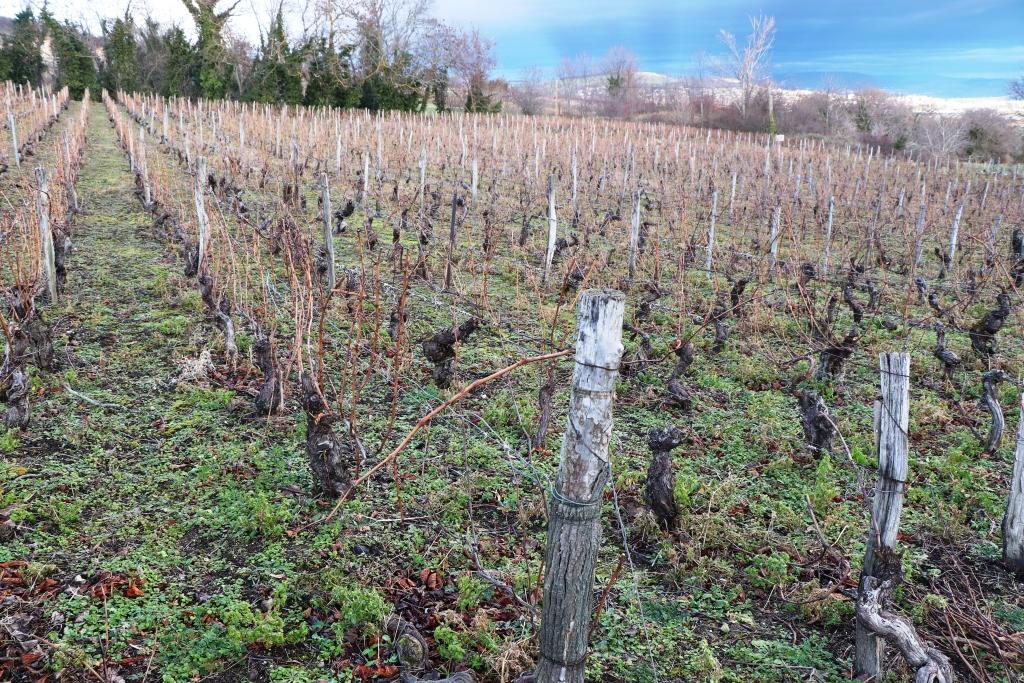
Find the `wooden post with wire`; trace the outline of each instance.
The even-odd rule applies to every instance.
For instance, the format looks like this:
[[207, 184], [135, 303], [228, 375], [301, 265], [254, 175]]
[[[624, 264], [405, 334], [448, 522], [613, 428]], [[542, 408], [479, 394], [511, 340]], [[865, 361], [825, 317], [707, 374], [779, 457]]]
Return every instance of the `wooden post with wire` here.
[[37, 183], [36, 205], [40, 240], [42, 269], [50, 302], [54, 304], [57, 300], [57, 287], [55, 253], [55, 247], [49, 223], [49, 190], [47, 174], [45, 169], [41, 167], [36, 167], [35, 172]]
[[324, 243], [324, 253], [328, 291], [333, 291], [336, 285], [336, 270], [332, 220], [332, 209], [328, 174], [323, 172], [320, 179], [321, 193], [322, 224]]
[[641, 221], [641, 192], [638, 187], [633, 196], [628, 253], [628, 277], [631, 281], [635, 276], [639, 245]]
[[209, 240], [209, 223], [207, 214], [205, 209], [204, 188], [207, 172], [207, 163], [205, 157], [199, 157], [193, 187], [194, 202], [196, 211], [198, 235], [198, 246], [196, 266], [197, 275], [201, 276]]
[[601, 535], [601, 505], [603, 492], [610, 475], [608, 451], [612, 428], [612, 410], [617, 375], [623, 349], [621, 338], [625, 299], [623, 292], [611, 290], [586, 290], [580, 297], [577, 309], [576, 352], [567, 426], [562, 445], [559, 473], [551, 491], [540, 638], [540, 657], [536, 674], [537, 683], [583, 683], [589, 631], [593, 605], [593, 581]]
[[712, 204], [705, 256], [705, 267], [706, 275], [709, 279], [712, 277], [713, 257], [713, 252], [717, 214], [718, 198], [718, 192], [717, 189], [713, 191]]
[[543, 276], [543, 281], [546, 281], [550, 271], [556, 249], [557, 239], [557, 221], [555, 195], [555, 177], [553, 173], [549, 177], [547, 193], [548, 207], [548, 237]]
[[16, 167], [20, 168], [21, 160], [20, 150], [18, 141], [16, 120], [12, 111], [10, 101], [10, 96], [8, 92], [6, 103], [6, 116], [10, 133], [12, 149], [12, 157]]
[[1020, 418], [1018, 427], [1013, 471], [1010, 486], [1010, 491], [1008, 503], [1002, 526], [1003, 536], [1003, 558], [1008, 567], [1020, 576], [1024, 576], [1024, 394], [1021, 398]]
[[[878, 462], [878, 479], [875, 486], [873, 506], [865, 557], [858, 592], [865, 592], [865, 581], [868, 577], [877, 578], [883, 562], [883, 555], [894, 553], [898, 533], [908, 471], [909, 385], [910, 353], [881, 353], [880, 358], [881, 399], [876, 419]], [[865, 680], [881, 681], [884, 656], [884, 641], [857, 620], [856, 629], [855, 675]]]

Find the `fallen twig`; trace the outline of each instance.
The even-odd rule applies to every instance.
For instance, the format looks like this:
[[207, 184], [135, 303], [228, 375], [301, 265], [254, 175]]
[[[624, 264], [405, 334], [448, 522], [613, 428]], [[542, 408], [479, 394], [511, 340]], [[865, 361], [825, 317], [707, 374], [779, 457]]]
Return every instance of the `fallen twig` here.
[[553, 359], [573, 354], [575, 349], [563, 350], [522, 359], [469, 384], [421, 418], [391, 452], [357, 479], [353, 481], [348, 489], [340, 495], [336, 504], [328, 514], [301, 527], [298, 531], [310, 528], [328, 521], [335, 516], [344, 502], [354, 490], [394, 460], [408, 445], [419, 431], [431, 422], [434, 417], [479, 387], [525, 365]]
[[117, 408], [121, 406], [116, 404], [104, 403], [91, 398], [72, 389], [68, 383], [64, 383], [63, 387], [71, 395], [91, 405], [104, 408]]

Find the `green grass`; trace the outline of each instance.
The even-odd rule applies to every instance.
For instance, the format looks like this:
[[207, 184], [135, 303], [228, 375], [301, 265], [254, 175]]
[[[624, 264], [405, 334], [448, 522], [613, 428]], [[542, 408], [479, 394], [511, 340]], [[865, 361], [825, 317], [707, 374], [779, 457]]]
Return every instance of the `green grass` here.
[[[572, 364], [558, 364], [551, 431], [526, 464], [523, 435], [535, 429], [538, 370], [529, 368], [494, 383], [424, 430], [396, 462], [399, 481], [383, 475], [358, 491], [328, 523], [315, 524], [332, 505], [315, 497], [303, 448], [306, 422], [295, 406], [272, 420], [253, 418], [248, 396], [204, 380], [178, 382], [182, 362], [210, 348], [221, 366], [214, 328], [192, 284], [150, 234], [150, 218], [140, 210], [108, 124], [97, 106], [79, 192], [88, 204], [77, 229], [69, 296], [52, 312], [70, 361], [58, 374], [37, 377], [33, 429], [0, 433], [0, 506], [20, 530], [0, 548], [0, 560], [24, 560], [66, 589], [30, 605], [34, 628], [55, 645], [46, 667], [80, 677], [107, 657], [128, 681], [155, 680], [349, 681], [356, 667], [394, 662], [381, 622], [396, 607], [421, 616], [439, 670], [469, 665], [488, 681], [529, 667], [536, 648], [531, 617], [502, 591], [476, 577], [471, 551], [520, 595], [537, 599], [545, 537], [543, 482], [555, 475]], [[871, 405], [878, 386], [873, 358], [897, 337], [874, 329], [841, 382], [815, 383], [805, 362], [779, 370], [777, 340], [793, 342], [802, 333], [782, 311], [765, 313], [757, 333], [734, 332], [727, 350], [712, 358], [709, 334], [697, 336], [698, 356], [685, 379], [700, 399], [687, 415], [662, 402], [666, 364], [619, 382], [612, 447], [613, 480], [636, 573], [628, 565], [610, 591], [593, 632], [587, 680], [749, 681], [847, 680], [853, 631], [851, 603], [838, 593], [804, 603], [840, 568], [823, 556], [819, 533], [836, 547], [856, 578], [869, 516], [859, 480], [872, 481]], [[964, 548], [979, 571], [997, 572], [999, 527], [1011, 457], [1008, 446], [986, 458], [954, 402], [979, 419], [976, 385], [949, 394], [917, 382], [912, 392], [911, 479], [901, 538], [909, 580], [926, 591], [937, 567], [927, 551], [936, 535]], [[496, 311], [508, 304], [507, 319], [474, 336], [459, 356], [463, 379], [519, 358], [523, 334], [543, 334], [542, 311], [515, 311], [512, 279], [495, 274]], [[674, 453], [680, 528], [672, 537], [660, 532], [642, 503], [649, 429], [673, 422], [684, 428], [688, 441]], [[793, 386], [815, 386], [828, 401], [849, 448], [816, 457], [805, 452]], [[419, 351], [397, 400], [391, 443], [451, 391], [430, 386]], [[356, 420], [373, 462], [391, 416], [387, 382], [370, 373]], [[992, 614], [1009, 629], [1021, 630], [1024, 597], [1016, 583], [986, 583]], [[604, 588], [624, 552], [617, 515], [607, 502], [596, 585]], [[451, 323], [452, 311], [426, 296], [412, 300], [412, 339]], [[107, 573], [141, 582], [141, 594], [97, 597], [88, 591]], [[675, 338], [675, 317], [657, 310], [652, 314], [655, 348], [666, 348]], [[933, 368], [930, 332], [910, 336], [915, 368]], [[351, 321], [340, 315], [328, 367], [341, 367]], [[927, 610], [941, 609], [941, 596], [930, 598], [916, 615], [905, 591], [895, 607], [927, 624]], [[571, 306], [560, 314], [556, 338], [567, 338], [572, 328]], [[1003, 387], [1004, 406], [1016, 405], [1019, 387]], [[104, 406], [82, 401], [61, 388], [64, 382]], [[356, 263], [344, 237], [337, 244], [342, 257]]]

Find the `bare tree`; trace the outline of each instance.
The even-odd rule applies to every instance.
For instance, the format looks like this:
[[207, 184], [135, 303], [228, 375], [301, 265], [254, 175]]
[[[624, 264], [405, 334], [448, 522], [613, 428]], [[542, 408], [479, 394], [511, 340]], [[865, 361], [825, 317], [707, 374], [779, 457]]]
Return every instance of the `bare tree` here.
[[966, 111], [961, 115], [967, 139], [963, 152], [964, 156], [981, 161], [996, 160], [1009, 163], [1024, 151], [1024, 140], [1012, 119], [991, 109], [976, 109]]
[[714, 93], [713, 89], [709, 89], [707, 76], [708, 58], [705, 52], [699, 52], [695, 58], [693, 75], [683, 78], [683, 87], [686, 91], [687, 101], [690, 117], [690, 123], [696, 123], [700, 125], [706, 125], [708, 110], [713, 107]]
[[914, 119], [914, 114], [911, 108], [884, 91], [876, 88], [865, 88], [856, 92], [849, 106], [852, 119], [862, 142], [871, 145], [876, 145], [891, 149], [911, 136]]
[[458, 39], [453, 47], [455, 51], [454, 67], [457, 87], [465, 93], [467, 111], [490, 111], [496, 106], [492, 101], [491, 84], [490, 75], [496, 64], [493, 41], [482, 36], [476, 28], [458, 34]]
[[844, 105], [844, 96], [834, 82], [826, 80], [821, 90], [786, 98], [775, 104], [780, 110], [780, 130], [785, 133], [822, 135], [834, 139], [850, 139], [854, 137], [855, 129], [850, 113]]
[[225, 51], [234, 66], [232, 72], [236, 90], [240, 93], [244, 91], [244, 85], [252, 72], [253, 60], [252, 56], [254, 51], [252, 44], [241, 34], [237, 32], [230, 27], [226, 27], [224, 33]]
[[415, 72], [414, 65], [402, 63], [417, 53], [415, 47], [428, 28], [434, 25], [430, 16], [431, 0], [354, 0], [343, 7], [344, 15], [354, 27], [360, 67], [365, 78], [385, 71], [396, 76], [399, 71]]
[[431, 21], [419, 38], [417, 49], [420, 65], [428, 91], [438, 109], [443, 110], [448, 108], [447, 99], [451, 76], [458, 63], [462, 36], [454, 27], [439, 21]]
[[747, 37], [745, 45], [739, 45], [735, 36], [726, 30], [721, 30], [719, 36], [729, 53], [725, 61], [720, 63], [720, 68], [724, 74], [737, 80], [741, 91], [737, 106], [742, 116], [746, 117], [751, 98], [758, 83], [765, 75], [767, 70], [767, 62], [775, 37], [776, 26], [774, 17], [762, 15], [750, 18], [752, 31]]
[[544, 110], [544, 101], [546, 94], [546, 89], [543, 70], [538, 67], [533, 67], [524, 71], [522, 77], [514, 89], [515, 100], [523, 114], [530, 115], [542, 114]]
[[957, 155], [966, 144], [966, 127], [964, 118], [957, 116], [923, 115], [918, 120], [909, 142], [909, 147], [927, 156], [943, 158]]
[[605, 114], [611, 116], [629, 117], [635, 113], [638, 97], [637, 86], [637, 58], [634, 52], [623, 46], [613, 46], [606, 54], [602, 62], [602, 70], [605, 76]]
[[581, 53], [574, 58], [562, 60], [557, 68], [555, 85], [556, 113], [582, 115], [590, 111], [590, 106], [593, 96], [590, 86], [590, 81], [594, 71], [592, 60], [587, 53]]
[[1012, 98], [1017, 99], [1024, 99], [1024, 77], [1022, 77], [1010, 82], [1009, 91]]
[[821, 90], [823, 97], [821, 103], [820, 114], [822, 118], [826, 135], [830, 135], [837, 130], [844, 127], [844, 124], [849, 124], [849, 120], [842, 108], [845, 98], [844, 90], [836, 77], [831, 75], [826, 77]]

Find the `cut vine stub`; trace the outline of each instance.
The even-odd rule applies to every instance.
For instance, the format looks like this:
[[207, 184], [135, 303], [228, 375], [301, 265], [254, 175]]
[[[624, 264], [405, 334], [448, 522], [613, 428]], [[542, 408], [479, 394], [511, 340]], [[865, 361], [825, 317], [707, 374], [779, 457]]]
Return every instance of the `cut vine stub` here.
[[307, 414], [306, 450], [313, 476], [321, 492], [331, 498], [338, 498], [348, 489], [350, 482], [348, 463], [352, 461], [355, 450], [349, 440], [341, 437], [334, 432], [334, 425], [338, 422], [344, 422], [324, 401], [315, 376], [307, 371], [300, 374], [300, 390], [303, 407]]
[[997, 352], [996, 335], [1001, 330], [1010, 314], [1010, 298], [1008, 292], [1002, 291], [996, 296], [996, 306], [985, 314], [969, 331], [969, 337], [974, 351], [984, 358], [993, 356]]
[[671, 452], [684, 442], [684, 433], [677, 426], [671, 425], [666, 427], [652, 429], [648, 434], [648, 443], [652, 453], [651, 463], [647, 473], [645, 489], [645, 501], [658, 520], [659, 526], [668, 531], [674, 531], [678, 522], [678, 508], [675, 501], [675, 475]]
[[434, 380], [438, 387], [445, 388], [450, 387], [454, 379], [455, 369], [455, 343], [468, 339], [469, 335], [481, 327], [483, 322], [478, 318], [471, 317], [460, 325], [445, 329], [435, 334], [422, 343], [422, 349], [425, 357], [435, 365], [432, 374]]
[[816, 452], [830, 452], [832, 448], [832, 442], [837, 430], [831, 418], [827, 407], [822, 398], [814, 391], [803, 391], [799, 396], [799, 402], [802, 418], [802, 425], [806, 441], [811, 449]]

